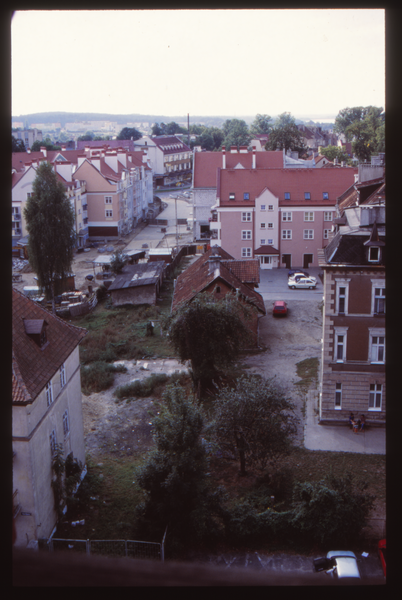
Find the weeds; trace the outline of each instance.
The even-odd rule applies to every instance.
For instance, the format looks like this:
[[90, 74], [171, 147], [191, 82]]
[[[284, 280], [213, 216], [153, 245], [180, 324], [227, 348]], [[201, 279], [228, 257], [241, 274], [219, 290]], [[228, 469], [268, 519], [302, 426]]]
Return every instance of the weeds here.
[[175, 373], [170, 376], [163, 374], [154, 374], [142, 381], [137, 380], [125, 385], [119, 387], [114, 391], [114, 395], [120, 400], [126, 399], [128, 401], [133, 398], [144, 397], [155, 395], [155, 392], [167, 383], [174, 383], [176, 382], [181, 384], [185, 382], [185, 380], [189, 379], [189, 376], [183, 373]]
[[127, 370], [124, 365], [112, 365], [102, 361], [97, 361], [88, 366], [82, 366], [81, 371], [81, 380], [82, 392], [86, 395], [99, 392], [107, 389], [113, 385], [115, 373], [120, 372], [126, 372]]

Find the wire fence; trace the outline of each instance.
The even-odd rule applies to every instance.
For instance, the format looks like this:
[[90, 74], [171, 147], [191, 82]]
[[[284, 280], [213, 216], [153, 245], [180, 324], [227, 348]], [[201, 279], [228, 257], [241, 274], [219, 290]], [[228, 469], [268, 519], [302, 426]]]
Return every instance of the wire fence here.
[[47, 547], [50, 552], [65, 551], [90, 555], [116, 556], [133, 558], [138, 559], [155, 559], [164, 561], [164, 547], [166, 531], [162, 543], [128, 540], [94, 540], [70, 539], [52, 538], [48, 540]]

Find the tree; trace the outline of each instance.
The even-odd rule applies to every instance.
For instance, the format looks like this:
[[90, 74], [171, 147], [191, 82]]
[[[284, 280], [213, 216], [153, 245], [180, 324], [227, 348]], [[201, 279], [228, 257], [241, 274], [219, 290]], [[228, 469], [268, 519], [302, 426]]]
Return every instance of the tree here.
[[200, 408], [192, 397], [188, 397], [184, 389], [178, 384], [167, 385], [163, 398], [165, 406], [162, 413], [153, 422], [155, 430], [154, 437], [156, 448], [141, 467], [136, 470], [136, 478], [139, 485], [146, 493], [145, 502], [137, 508], [142, 531], [150, 536], [161, 536], [167, 525], [170, 534], [177, 541], [195, 541], [215, 529], [213, 514], [219, 506], [217, 494], [209, 492], [207, 482], [207, 457], [200, 436], [205, 421]]
[[229, 119], [224, 122], [222, 126], [222, 130], [224, 135], [223, 145], [227, 148], [232, 146], [236, 146], [238, 150], [240, 146], [248, 146], [251, 140], [251, 136], [247, 125], [244, 120], [234, 119]]
[[289, 150], [298, 152], [300, 156], [305, 155], [307, 150], [303, 142], [302, 134], [297, 127], [294, 117], [292, 117], [290, 113], [285, 112], [278, 116], [275, 122], [275, 127], [271, 130], [269, 140], [265, 146], [266, 150], [281, 150], [285, 149], [285, 153]]
[[204, 126], [195, 141], [191, 142], [190, 145], [192, 147], [199, 145], [203, 148], [208, 151], [214, 151], [219, 150], [221, 146], [224, 139], [224, 134], [222, 130], [217, 127], [206, 127]]
[[74, 211], [69, 200], [66, 196], [63, 184], [59, 182], [51, 164], [44, 161], [38, 168], [33, 185], [32, 195], [28, 198], [24, 211], [29, 236], [28, 243], [28, 251], [29, 261], [33, 271], [37, 273], [39, 287], [44, 289], [47, 298], [52, 299], [52, 309], [55, 314], [55, 305], [54, 296], [60, 291], [60, 285], [71, 269], [76, 238], [74, 227], [75, 220]]
[[12, 152], [25, 152], [26, 150], [25, 145], [22, 139], [16, 139], [12, 134]]
[[94, 137], [94, 133], [90, 131], [87, 131], [86, 133], [82, 135], [77, 138], [77, 141], [93, 141]]
[[113, 253], [110, 264], [110, 267], [113, 273], [117, 274], [121, 272], [127, 260], [127, 256], [120, 250], [118, 249]]
[[197, 389], [198, 397], [201, 397], [203, 393], [212, 380], [219, 374], [219, 370], [227, 368], [238, 356], [245, 343], [249, 338], [250, 334], [243, 320], [250, 316], [251, 311], [244, 306], [234, 297], [227, 296], [222, 300], [215, 300], [210, 293], [200, 293], [190, 302], [181, 307], [168, 318], [166, 325], [169, 335], [169, 339], [182, 361], [191, 360], [193, 381]]
[[177, 133], [181, 133], [185, 134], [189, 132], [186, 128], [182, 127], [175, 122], [171, 122], [166, 125], [165, 132], [163, 132], [167, 135], [174, 135]]
[[349, 161], [349, 157], [343, 150], [343, 149], [337, 146], [333, 146], [329, 145], [330, 146], [322, 147], [320, 149], [320, 154], [325, 157], [330, 161], [334, 161], [335, 157], [339, 162], [345, 161], [345, 162]]
[[161, 123], [159, 126], [159, 123], [156, 123], [152, 126], [151, 135], [159, 136], [164, 134], [165, 128], [166, 127], [164, 123]]
[[360, 106], [341, 110], [335, 120], [334, 132], [343, 133], [348, 141], [352, 141], [352, 145], [353, 151], [359, 160], [369, 160], [373, 153], [385, 151], [385, 114], [382, 107], [369, 106], [365, 107]]
[[265, 114], [257, 114], [254, 120], [250, 126], [250, 133], [254, 136], [260, 134], [269, 134], [273, 127], [272, 119], [269, 115]]
[[40, 148], [43, 147], [50, 151], [57, 150], [61, 150], [60, 146], [56, 145], [54, 145], [49, 137], [46, 137], [45, 140], [41, 141], [37, 140], [32, 144], [31, 151], [33, 152], [40, 151]]
[[120, 132], [117, 137], [118, 140], [128, 140], [132, 139], [134, 141], [139, 139], [143, 136], [142, 135], [137, 129], [133, 128], [124, 127]]
[[265, 380], [256, 375], [243, 376], [237, 380], [234, 387], [224, 387], [219, 393], [215, 401], [215, 434], [218, 445], [236, 456], [240, 463], [240, 471], [241, 475], [246, 475], [246, 463], [264, 469], [269, 462], [274, 462], [278, 457], [288, 452], [290, 448], [290, 438], [296, 431], [297, 418], [293, 415], [294, 405], [285, 397], [284, 393], [275, 383], [273, 379]]

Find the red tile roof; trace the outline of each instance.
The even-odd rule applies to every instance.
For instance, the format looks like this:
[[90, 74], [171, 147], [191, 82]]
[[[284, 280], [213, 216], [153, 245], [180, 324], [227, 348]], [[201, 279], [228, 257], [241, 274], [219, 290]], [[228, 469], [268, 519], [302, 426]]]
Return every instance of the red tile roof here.
[[[12, 293], [12, 337], [13, 367], [13, 402], [30, 402], [34, 400], [87, 333], [85, 329], [69, 324], [41, 307], [18, 291], [13, 288]], [[48, 324], [46, 330], [47, 344], [40, 348], [26, 331], [25, 325], [30, 326], [30, 320], [45, 320]]]
[[242, 260], [234, 259], [229, 260], [222, 260], [221, 263], [233, 273], [238, 279], [244, 283], [248, 283], [257, 284], [260, 282], [260, 276], [259, 263], [258, 259], [246, 259]]
[[[239, 289], [241, 295], [245, 296], [247, 301], [256, 307], [261, 313], [265, 314], [265, 306], [261, 295], [257, 292], [246, 285], [230, 270], [222, 262], [235, 259], [220, 247], [213, 247], [193, 263], [182, 273], [177, 278], [173, 297], [172, 310], [176, 310], [180, 304], [191, 301], [197, 294], [203, 291], [215, 281], [221, 280], [234, 290]], [[219, 266], [210, 272], [209, 261], [215, 251], [223, 261], [219, 260]]]
[[[194, 152], [194, 159], [193, 167], [194, 175], [194, 188], [201, 188], [205, 187], [213, 188], [217, 188], [217, 169], [223, 167], [223, 154], [225, 154], [226, 169], [233, 169], [240, 163], [245, 169], [252, 169], [252, 152], [243, 153], [219, 152]], [[274, 151], [261, 151], [255, 153], [256, 169], [279, 168], [283, 168], [283, 153]]]
[[187, 152], [191, 150], [181, 139], [175, 136], [155, 136], [150, 138], [163, 152], [168, 154], [176, 152]]
[[[342, 168], [332, 170], [297, 168], [288, 169], [274, 169], [220, 170], [220, 185], [217, 191], [221, 206], [253, 206], [256, 198], [267, 188], [278, 198], [281, 206], [288, 206], [297, 205], [301, 206], [316, 205], [334, 205], [337, 198], [349, 187], [354, 183], [354, 175], [358, 169]], [[243, 192], [248, 192], [251, 200], [243, 201]], [[234, 192], [238, 200], [229, 201], [229, 194]], [[285, 191], [290, 193], [290, 200], [284, 200]], [[304, 192], [310, 192], [310, 200], [305, 200]], [[323, 192], [328, 192], [328, 200], [323, 200]]]

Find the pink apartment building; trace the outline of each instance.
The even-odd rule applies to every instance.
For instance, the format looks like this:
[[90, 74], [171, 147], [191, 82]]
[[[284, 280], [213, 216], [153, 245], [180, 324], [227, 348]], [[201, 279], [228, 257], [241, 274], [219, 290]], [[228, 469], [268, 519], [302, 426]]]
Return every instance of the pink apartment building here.
[[336, 199], [349, 187], [354, 183], [358, 170], [348, 167], [322, 169], [292, 168], [266, 168], [218, 169], [217, 178], [217, 201], [211, 210], [212, 214], [210, 227], [214, 238], [214, 242], [223, 247], [237, 259], [259, 257], [261, 268], [300, 267], [318, 266], [317, 251], [327, 245], [335, 214]]

